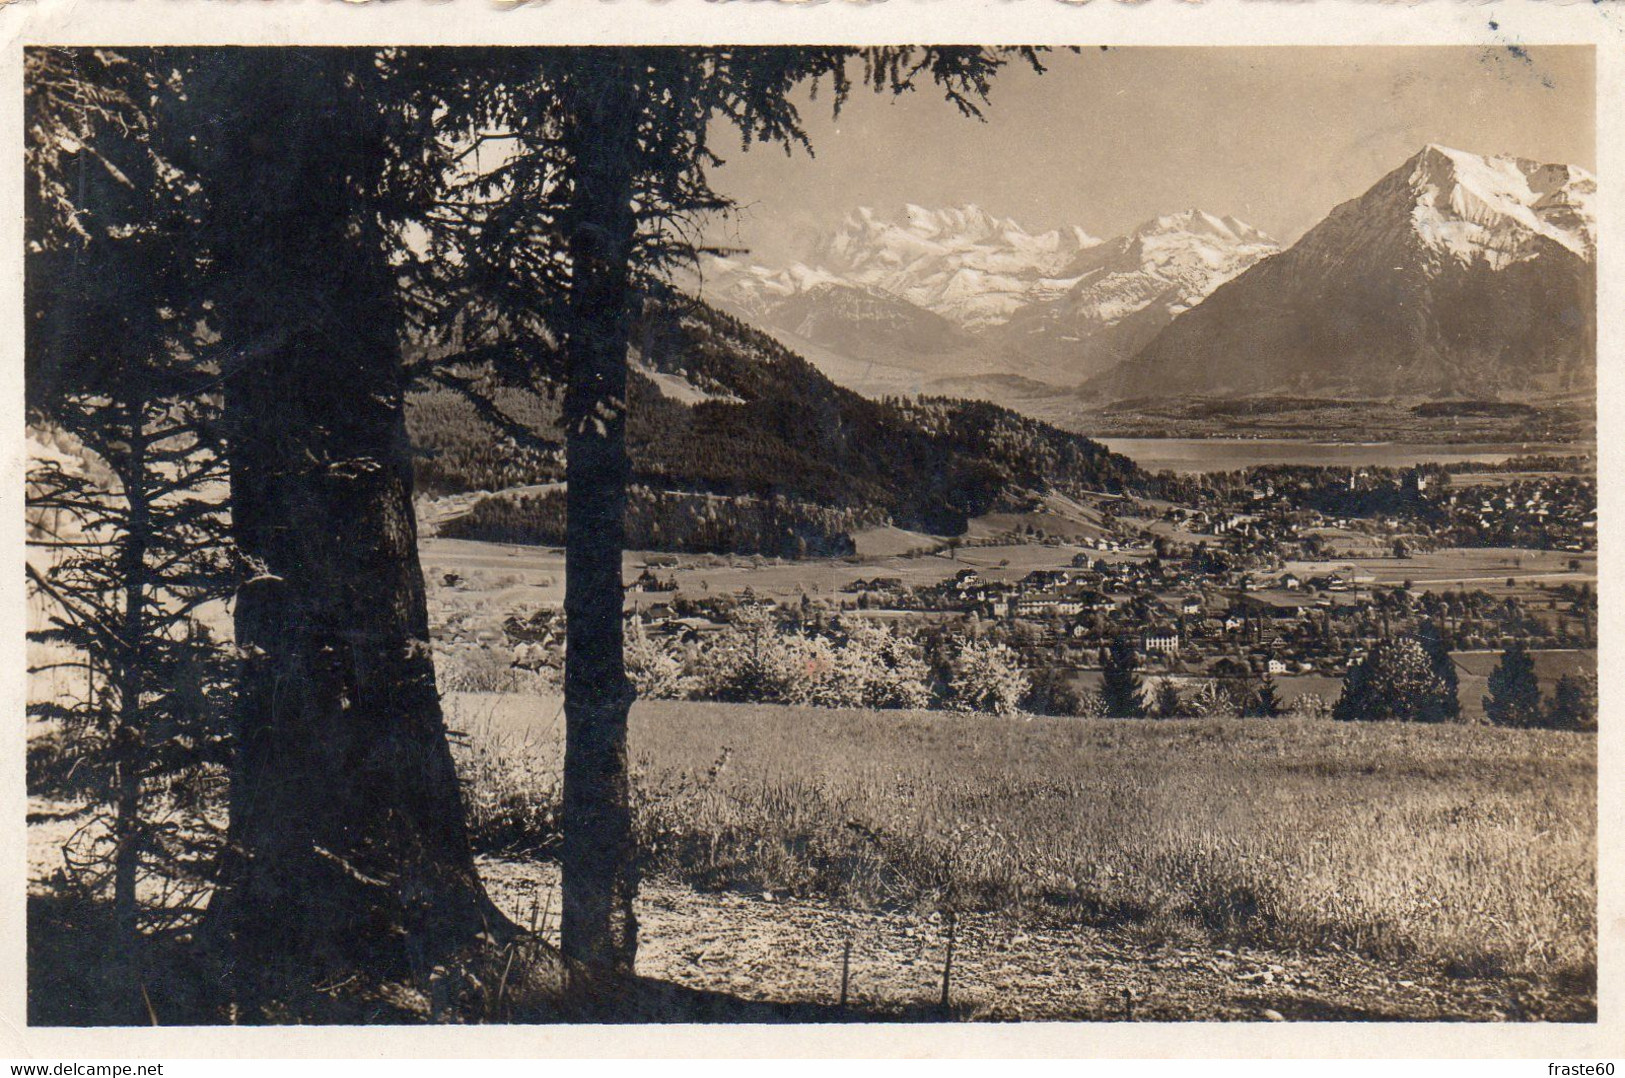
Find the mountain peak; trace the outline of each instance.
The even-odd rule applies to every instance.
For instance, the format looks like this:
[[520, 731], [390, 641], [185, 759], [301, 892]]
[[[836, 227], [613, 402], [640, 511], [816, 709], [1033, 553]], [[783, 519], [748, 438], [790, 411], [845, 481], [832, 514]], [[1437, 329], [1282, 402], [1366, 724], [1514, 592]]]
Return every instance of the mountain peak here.
[[1435, 142], [1430, 142], [1425, 144], [1412, 159], [1423, 158], [1433, 156], [1442, 157], [1453, 160], [1460, 157], [1468, 157], [1477, 156], [1464, 151]]
[[1596, 239], [1595, 180], [1588, 171], [1569, 165], [1544, 163], [1508, 155], [1486, 156], [1430, 142], [1373, 190], [1395, 190], [1404, 200], [1415, 231], [1430, 248], [1465, 262], [1483, 259], [1496, 266], [1536, 256], [1542, 239], [1558, 244], [1587, 260], [1594, 258]]
[[975, 203], [937, 207], [905, 202], [894, 213], [861, 206], [847, 216], [843, 231], [882, 234], [889, 230], [900, 230], [918, 239], [958, 246], [995, 242], [1008, 235], [1019, 240], [1032, 234], [1011, 218], [999, 218]]
[[1128, 233], [1134, 238], [1179, 233], [1210, 236], [1228, 242], [1248, 244], [1274, 244], [1273, 240], [1261, 231], [1229, 215], [1219, 216], [1197, 207], [1159, 216], [1143, 223]]
[[884, 292], [943, 316], [967, 329], [1000, 323], [1031, 298], [1029, 294], [1063, 271], [1081, 252], [1100, 242], [1078, 225], [1033, 234], [1012, 218], [1000, 218], [974, 202], [940, 207], [906, 202], [889, 209], [858, 207], [812, 244], [802, 259], [806, 271]]
[[1507, 156], [1489, 157], [1432, 143], [1425, 146], [1360, 196], [1342, 204], [1285, 252], [1259, 262], [1175, 318], [1131, 359], [1093, 382], [1090, 389], [1112, 396], [1278, 393], [1369, 398], [1421, 395], [1572, 393], [1595, 384], [1595, 181], [1586, 170]]

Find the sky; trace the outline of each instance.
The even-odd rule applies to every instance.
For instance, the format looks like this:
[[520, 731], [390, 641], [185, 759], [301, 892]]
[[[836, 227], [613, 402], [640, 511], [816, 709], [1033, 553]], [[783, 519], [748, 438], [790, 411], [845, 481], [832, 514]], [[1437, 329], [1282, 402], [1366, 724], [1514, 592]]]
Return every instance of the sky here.
[[742, 206], [733, 220], [715, 226], [713, 240], [750, 248], [753, 260], [778, 265], [799, 255], [808, 239], [860, 205], [889, 210], [910, 202], [930, 207], [972, 203], [1034, 231], [1076, 225], [1101, 238], [1116, 236], [1157, 215], [1192, 207], [1236, 217], [1289, 244], [1341, 202], [1358, 195], [1429, 142], [1470, 151], [1595, 167], [1594, 53], [1590, 47], [1547, 47], [1518, 50], [1471, 47], [1128, 48], [1047, 54], [1043, 76], [1011, 66], [995, 79], [984, 124], [965, 119], [928, 87], [899, 98], [856, 89], [839, 118], [831, 118], [827, 94], [802, 105], [815, 156], [758, 145], [745, 152], [723, 131], [713, 138], [728, 163], [712, 172], [714, 186]]

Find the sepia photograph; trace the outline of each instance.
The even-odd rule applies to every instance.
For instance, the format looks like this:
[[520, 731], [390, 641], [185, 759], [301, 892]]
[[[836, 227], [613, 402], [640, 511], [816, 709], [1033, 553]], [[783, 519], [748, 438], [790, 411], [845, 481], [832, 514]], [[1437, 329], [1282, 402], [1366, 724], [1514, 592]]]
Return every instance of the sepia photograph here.
[[21, 59], [26, 597], [26, 1023], [30, 1027], [735, 1023], [1595, 1023], [1599, 1020], [1598, 49], [1591, 45], [261, 45], [27, 45]]

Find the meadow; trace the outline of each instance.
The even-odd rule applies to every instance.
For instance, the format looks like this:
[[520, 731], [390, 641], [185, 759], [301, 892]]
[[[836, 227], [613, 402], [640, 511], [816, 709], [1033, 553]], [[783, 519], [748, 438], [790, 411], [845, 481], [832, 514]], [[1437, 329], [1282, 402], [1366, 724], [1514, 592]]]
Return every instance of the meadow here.
[[[668, 555], [642, 551], [626, 552], [623, 577], [629, 583], [649, 564], [678, 585], [676, 595], [692, 598], [738, 593], [747, 586], [758, 596], [792, 600], [803, 594], [832, 595], [853, 582], [881, 576], [894, 578], [911, 587], [934, 586], [965, 568], [974, 568], [990, 581], [1013, 583], [1033, 570], [1067, 566], [1080, 547], [1019, 542], [961, 548], [952, 555], [921, 553], [940, 545], [929, 536], [888, 528], [861, 532], [855, 537], [861, 551], [873, 546], [880, 552], [844, 558], [794, 560], [735, 555]], [[435, 537], [421, 541], [421, 557], [432, 592], [441, 585], [447, 572], [459, 574], [469, 595], [459, 598], [462, 603], [501, 611], [521, 603], [560, 606], [563, 600], [564, 558], [560, 548], [534, 547]], [[668, 602], [674, 593], [631, 593], [627, 600], [633, 603]], [[1111, 560], [1127, 560], [1128, 554], [1102, 555]]]
[[[1297, 719], [1160, 721], [1048, 719], [648, 701], [635, 705], [630, 725], [645, 874], [707, 891], [801, 899], [851, 909], [994, 914], [1027, 925], [1130, 928], [1149, 939], [1196, 941], [1299, 954], [1341, 952], [1468, 977], [1518, 976], [1583, 995], [1595, 991], [1596, 739], [1582, 735], [1469, 726], [1368, 725]], [[486, 851], [547, 858], [555, 845], [562, 707], [551, 697], [468, 694], [447, 697], [477, 843]]]

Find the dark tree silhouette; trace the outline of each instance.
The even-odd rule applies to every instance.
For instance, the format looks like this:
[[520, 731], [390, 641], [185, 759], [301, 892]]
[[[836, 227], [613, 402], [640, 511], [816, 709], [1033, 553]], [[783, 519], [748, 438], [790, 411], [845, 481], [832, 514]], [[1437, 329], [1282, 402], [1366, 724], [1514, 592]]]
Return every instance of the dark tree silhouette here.
[[1243, 714], [1249, 717], [1262, 718], [1277, 718], [1283, 710], [1274, 676], [1267, 671], [1257, 678], [1246, 704]]
[[[110, 806], [112, 901], [126, 963], [140, 953], [137, 880], [154, 862], [203, 886], [186, 867], [199, 852], [208, 830], [175, 811], [184, 795], [196, 802], [198, 779], [224, 759], [225, 670], [212, 641], [193, 616], [199, 606], [224, 596], [230, 584], [222, 506], [216, 493], [224, 468], [214, 443], [215, 402], [197, 391], [195, 253], [185, 230], [163, 226], [171, 215], [185, 216], [193, 198], [157, 146], [149, 106], [156, 81], [143, 66], [110, 51], [32, 49], [27, 51], [27, 415], [59, 452], [28, 462], [29, 580], [51, 609], [49, 625], [29, 638], [66, 647], [70, 656], [47, 665], [75, 671], [73, 695], [31, 703], [31, 712], [60, 722], [75, 784], [96, 806]], [[161, 781], [169, 791], [170, 826], [157, 826], [150, 810], [151, 788]], [[143, 975], [126, 978], [127, 1007], [138, 1016]]]
[[1438, 701], [1440, 712], [1438, 716], [1427, 721], [1455, 722], [1460, 720], [1459, 679], [1455, 662], [1452, 658], [1438, 626], [1433, 620], [1424, 618], [1419, 621], [1417, 628], [1417, 637], [1428, 655], [1431, 667], [1444, 686], [1444, 693]]
[[566, 340], [566, 622], [563, 895], [561, 938], [566, 955], [594, 972], [626, 976], [634, 970], [637, 926], [633, 906], [638, 885], [638, 865], [631, 814], [625, 719], [635, 694], [625, 672], [622, 630], [622, 560], [628, 462], [625, 446], [627, 351], [631, 335], [632, 254], [638, 228], [632, 203], [639, 166], [640, 87], [637, 54], [619, 50], [565, 79], [563, 141], [575, 171], [569, 250], [572, 270]]
[[1180, 716], [1184, 711], [1185, 705], [1182, 695], [1177, 686], [1171, 679], [1164, 677], [1157, 682], [1154, 704], [1155, 714], [1160, 718], [1172, 718]]
[[1564, 675], [1558, 679], [1547, 707], [1545, 717], [1546, 725], [1553, 729], [1574, 731], [1595, 732], [1598, 727], [1598, 711], [1595, 676], [1584, 678], [1573, 675]]
[[1035, 714], [1053, 716], [1076, 716], [1081, 711], [1082, 701], [1074, 686], [1059, 669], [1051, 666], [1043, 666], [1032, 672], [1028, 691], [1022, 703], [1022, 710]]
[[1533, 660], [1521, 642], [1515, 642], [1505, 650], [1498, 664], [1488, 678], [1489, 693], [1483, 700], [1486, 716], [1494, 725], [1528, 728], [1542, 725], [1544, 717], [1539, 686]]
[[1125, 635], [1119, 635], [1110, 644], [1103, 658], [1102, 694], [1108, 717], [1139, 718], [1145, 715], [1142, 680], [1138, 672], [1138, 658], [1132, 639]]

